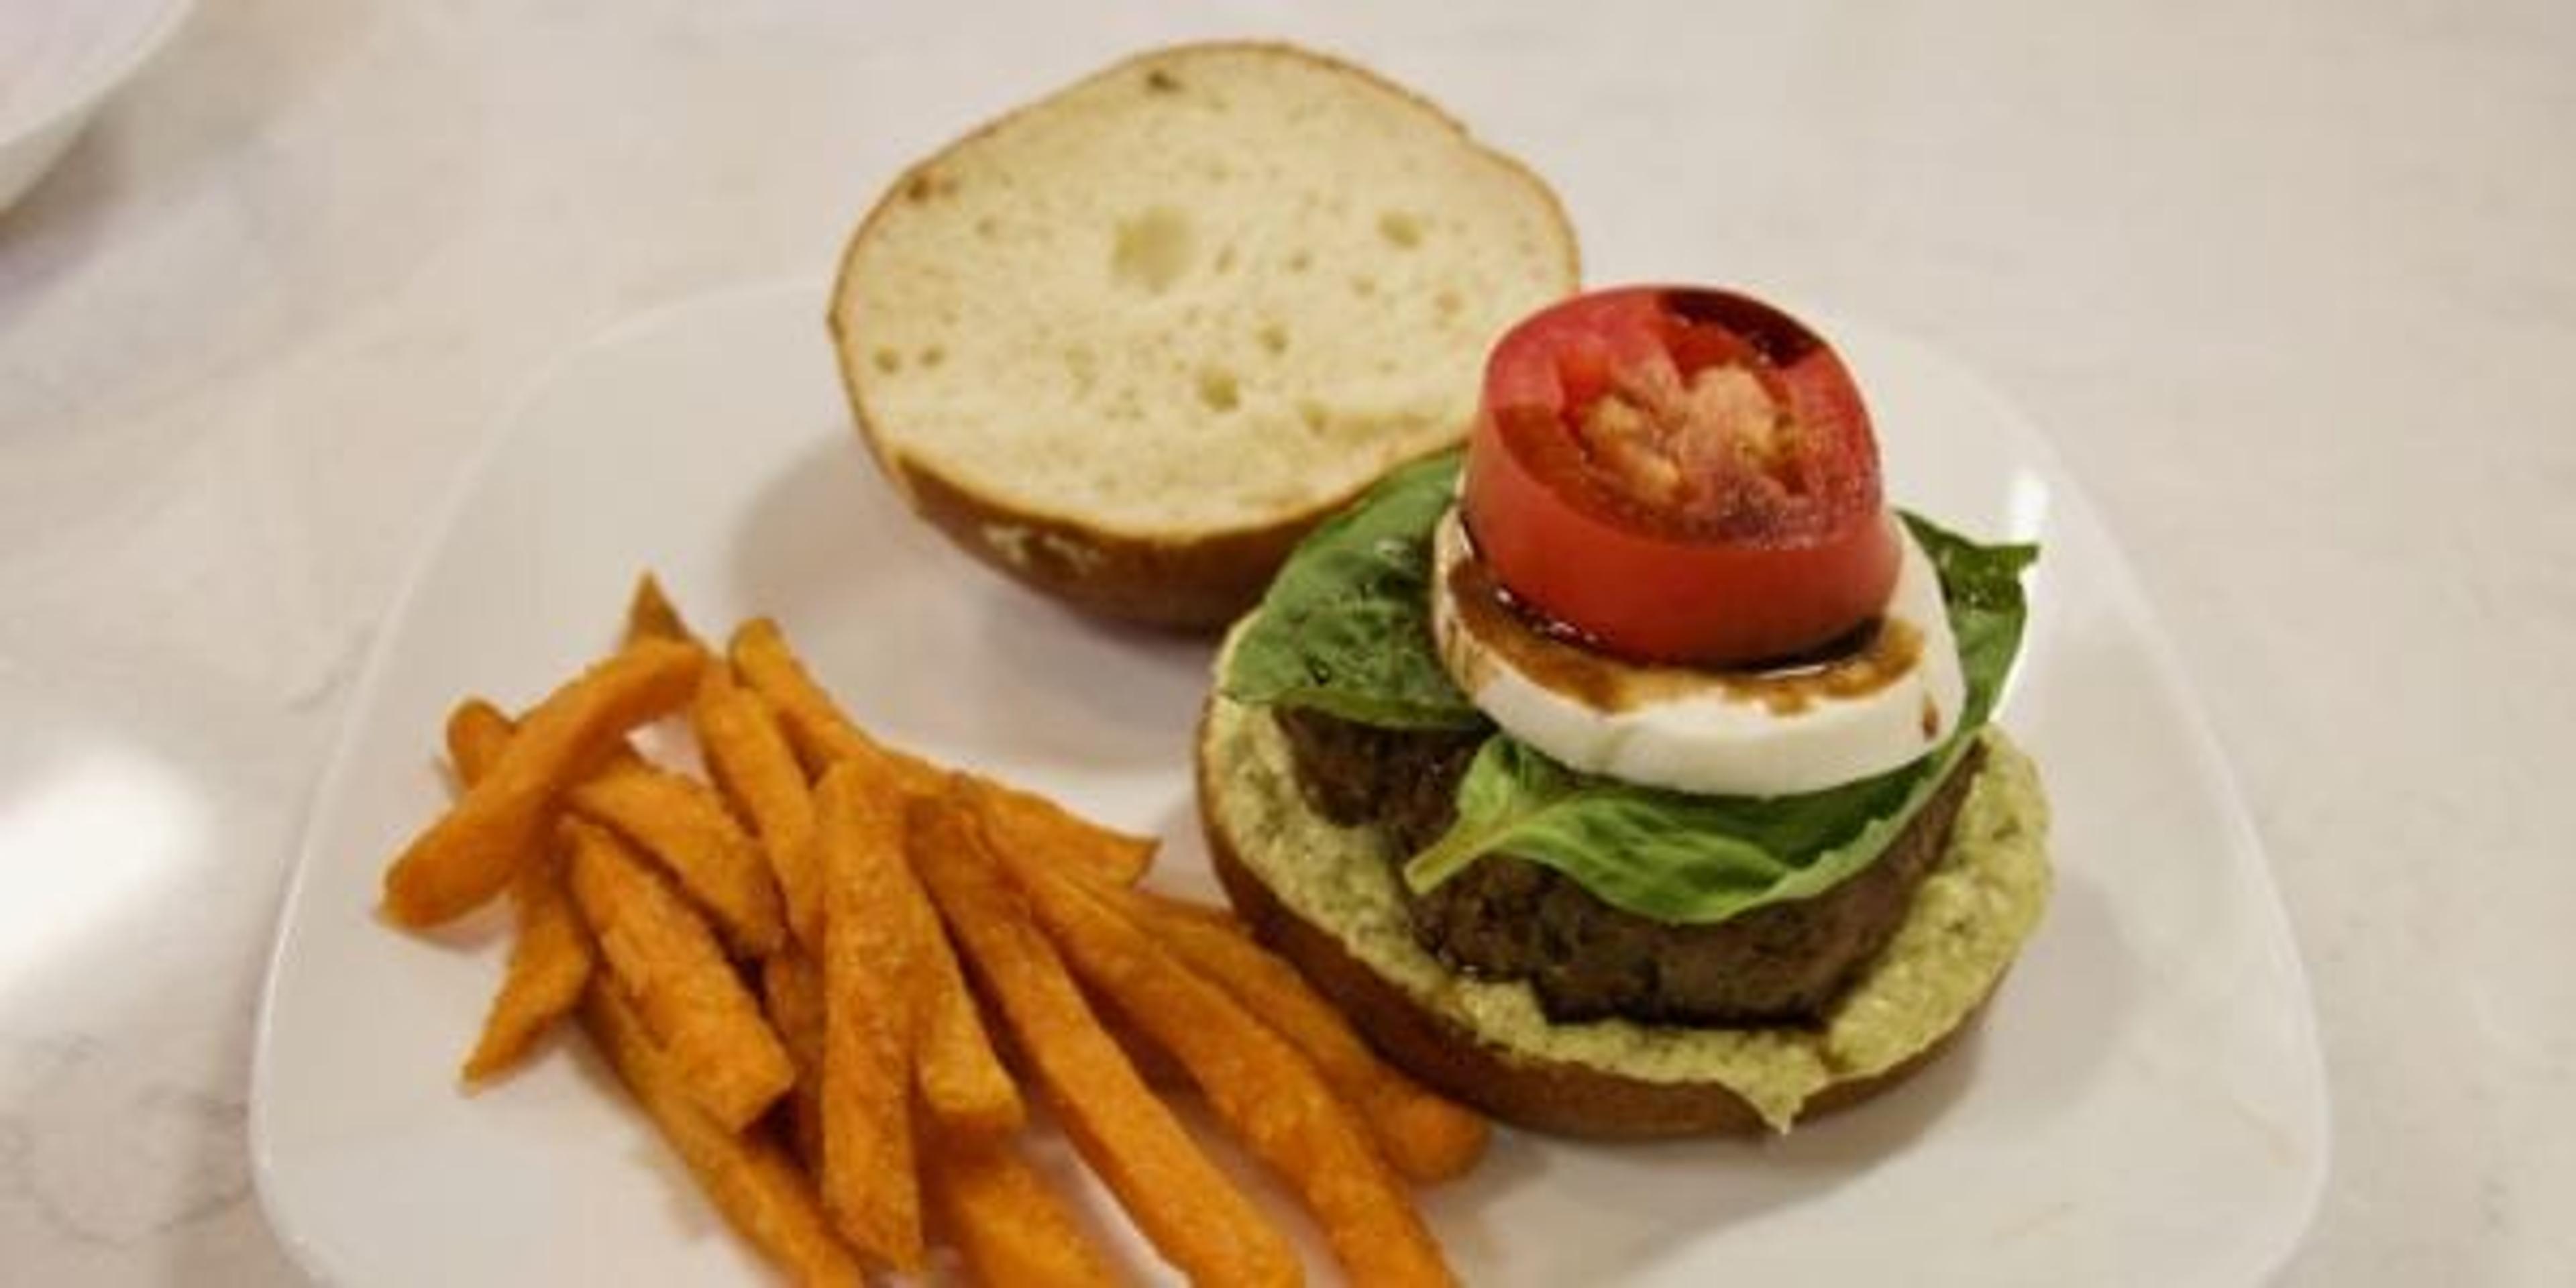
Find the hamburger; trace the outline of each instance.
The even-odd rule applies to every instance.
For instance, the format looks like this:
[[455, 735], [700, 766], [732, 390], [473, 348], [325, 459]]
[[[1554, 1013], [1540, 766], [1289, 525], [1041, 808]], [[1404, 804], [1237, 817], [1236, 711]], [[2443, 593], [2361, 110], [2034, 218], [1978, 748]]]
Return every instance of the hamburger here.
[[1508, 1121], [1543, 1130], [1608, 1137], [1780, 1129], [1890, 1087], [1946, 1049], [1983, 1009], [2045, 908], [2047, 808], [2033, 763], [1990, 721], [2022, 636], [2031, 546], [1984, 544], [1885, 504], [1872, 422], [1847, 369], [1819, 335], [1774, 307], [1726, 290], [1653, 286], [1591, 292], [1549, 307], [1512, 328], [1492, 351], [1468, 446], [1404, 466], [1306, 538], [1222, 648], [1196, 746], [1198, 794], [1216, 872], [1238, 910], [1395, 1061], [1426, 1082]]

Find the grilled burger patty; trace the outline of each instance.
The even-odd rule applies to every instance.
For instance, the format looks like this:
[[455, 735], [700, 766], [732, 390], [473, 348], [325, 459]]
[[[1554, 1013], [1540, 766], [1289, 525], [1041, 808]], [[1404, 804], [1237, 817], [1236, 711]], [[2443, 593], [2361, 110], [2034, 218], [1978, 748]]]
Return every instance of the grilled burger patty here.
[[[1416, 940], [1446, 964], [1475, 974], [1528, 979], [1550, 1019], [1567, 1022], [1622, 1017], [1644, 1022], [1720, 1024], [1799, 1022], [1814, 1019], [1891, 935], [1943, 847], [1982, 753], [1971, 751], [1883, 856], [1863, 872], [1811, 899], [1769, 905], [1714, 925], [1671, 925], [1614, 908], [1553, 869], [1505, 854], [1487, 855], [1426, 896], [1406, 895]], [[1282, 707], [1272, 711], [1289, 743], [1306, 802], [1339, 826], [1385, 826], [1398, 856], [1414, 853], [1442, 835], [1453, 821], [1455, 787], [1486, 731], [1388, 731], [1309, 710]]]

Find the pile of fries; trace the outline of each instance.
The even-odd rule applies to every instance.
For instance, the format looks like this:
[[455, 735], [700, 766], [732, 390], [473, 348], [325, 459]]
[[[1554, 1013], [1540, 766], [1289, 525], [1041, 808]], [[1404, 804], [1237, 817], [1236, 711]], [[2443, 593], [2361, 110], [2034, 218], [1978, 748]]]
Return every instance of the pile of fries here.
[[[517, 918], [508, 967], [463, 1075], [475, 1085], [515, 1067], [556, 1020], [572, 1015], [730, 1222], [797, 1283], [853, 1284], [870, 1271], [922, 1272], [935, 1245], [949, 1248], [986, 1284], [1112, 1284], [1113, 1263], [1020, 1151], [1032, 1088], [1135, 1226], [1169, 1263], [1198, 1284], [1297, 1284], [1304, 1271], [1292, 1246], [1183, 1128], [1164, 1096], [1193, 1086], [1225, 1129], [1302, 1201], [1355, 1284], [1453, 1283], [1405, 1187], [1459, 1175], [1482, 1154], [1487, 1124], [1381, 1063], [1331, 1007], [1223, 912], [1140, 890], [1153, 843], [1084, 821], [1043, 797], [913, 756], [870, 738], [819, 687], [773, 622], [742, 624], [720, 657], [695, 639], [648, 576], [630, 607], [624, 646], [515, 719], [478, 698], [456, 707], [446, 732], [460, 798], [396, 858], [384, 877], [384, 915], [415, 930], [453, 921], [506, 892]], [[683, 714], [712, 784], [647, 760], [629, 739], [641, 726]]]

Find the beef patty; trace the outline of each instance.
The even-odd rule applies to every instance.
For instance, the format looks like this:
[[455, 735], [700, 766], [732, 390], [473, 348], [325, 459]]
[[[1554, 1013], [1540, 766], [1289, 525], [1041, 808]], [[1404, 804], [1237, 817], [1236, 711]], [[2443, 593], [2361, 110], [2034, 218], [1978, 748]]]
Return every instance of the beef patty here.
[[[1621, 1017], [1647, 1022], [1717, 1024], [1802, 1022], [1815, 1019], [1900, 925], [1915, 891], [1943, 850], [1980, 755], [1972, 749], [1884, 854], [1867, 869], [1814, 898], [1768, 905], [1713, 925], [1672, 925], [1615, 908], [1551, 868], [1503, 853], [1483, 857], [1427, 895], [1406, 895], [1417, 940], [1452, 968], [1484, 976], [1527, 979], [1551, 1020], [1574, 1021]], [[1375, 728], [1309, 710], [1273, 710], [1293, 752], [1301, 789], [1309, 805], [1337, 824], [1385, 826], [1399, 856], [1412, 854], [1443, 835], [1454, 818], [1455, 785], [1489, 731], [1406, 731]]]

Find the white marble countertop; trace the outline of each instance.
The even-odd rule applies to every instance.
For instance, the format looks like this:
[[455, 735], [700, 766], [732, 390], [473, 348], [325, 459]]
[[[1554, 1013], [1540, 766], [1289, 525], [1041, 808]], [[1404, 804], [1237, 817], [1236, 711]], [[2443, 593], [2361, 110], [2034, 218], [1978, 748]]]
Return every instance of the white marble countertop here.
[[[2291, 1284], [2575, 1283], [2576, 853], [2548, 811], [2576, 704], [2576, 9], [2562, 4], [1436, 6], [1398, 13], [1252, 2], [1112, 6], [1078, 18], [957, 2], [902, 19], [839, 3], [393, 4], [214, 0], [22, 206], [0, 216], [0, 1094], [0, 1278], [15, 1283], [292, 1283], [252, 1198], [242, 1139], [253, 1014], [275, 912], [311, 787], [396, 581], [501, 405], [551, 355], [644, 306], [743, 281], [817, 273], [894, 167], [973, 122], [1136, 46], [1202, 33], [1286, 34], [1356, 56], [1424, 89], [1557, 182], [1584, 236], [1592, 275], [1728, 278], [1928, 335], [2009, 390], [2051, 433], [2125, 542], [2239, 773], [2310, 970], [2333, 1099], [2335, 1161]], [[1741, 173], [1724, 203], [1635, 201], [1659, 172], [1710, 164]], [[1649, 154], [1587, 147], [1587, 119], [1670, 119], [1673, 148]]]

